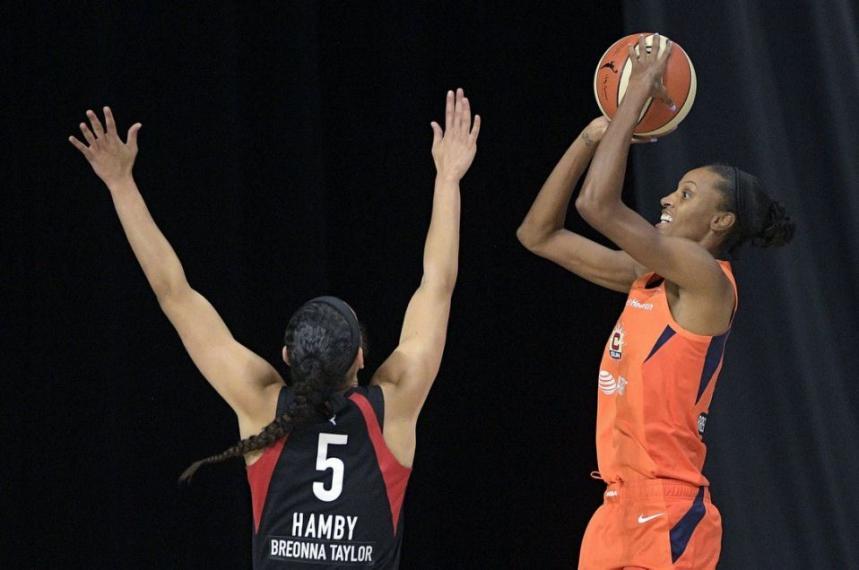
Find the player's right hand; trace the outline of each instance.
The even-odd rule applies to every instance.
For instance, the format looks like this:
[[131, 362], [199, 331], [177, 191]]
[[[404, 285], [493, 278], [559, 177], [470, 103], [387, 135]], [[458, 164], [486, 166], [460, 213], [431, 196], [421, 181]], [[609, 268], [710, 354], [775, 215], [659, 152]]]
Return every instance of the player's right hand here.
[[96, 174], [108, 186], [131, 177], [131, 173], [138, 150], [137, 141], [137, 135], [142, 125], [137, 122], [128, 129], [127, 142], [123, 143], [117, 134], [116, 125], [110, 108], [106, 106], [104, 110], [106, 129], [102, 127], [100, 120], [92, 110], [88, 110], [86, 114], [89, 120], [91, 128], [83, 121], [79, 126], [87, 144], [83, 143], [73, 136], [68, 137], [71, 144], [81, 152], [88, 161]]
[[651, 97], [660, 100], [668, 106], [676, 109], [675, 105], [671, 99], [663, 82], [663, 76], [667, 67], [667, 63], [672, 51], [673, 43], [668, 39], [665, 48], [659, 55], [660, 34], [656, 33], [652, 38], [652, 48], [647, 48], [644, 34], [639, 35], [637, 47], [632, 45], [628, 46], [628, 56], [631, 64], [630, 85], [640, 83], [648, 90]]
[[456, 93], [449, 91], [446, 98], [446, 114], [444, 131], [435, 121], [431, 123], [434, 134], [432, 146], [432, 153], [438, 176], [451, 180], [459, 181], [466, 173], [474, 159], [476, 152], [476, 145], [481, 123], [480, 115], [475, 116], [472, 124], [470, 104], [462, 89], [458, 89]]

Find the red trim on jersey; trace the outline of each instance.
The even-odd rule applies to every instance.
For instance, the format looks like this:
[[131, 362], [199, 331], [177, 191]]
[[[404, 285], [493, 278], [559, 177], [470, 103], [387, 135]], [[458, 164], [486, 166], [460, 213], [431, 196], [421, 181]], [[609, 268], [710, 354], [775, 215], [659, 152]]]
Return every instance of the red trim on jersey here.
[[397, 528], [405, 491], [411, 471], [411, 469], [400, 464], [385, 443], [376, 415], [368, 399], [360, 393], [352, 393], [348, 398], [357, 405], [363, 416], [372, 442], [384, 481], [391, 511], [394, 534], [397, 535]]
[[271, 479], [287, 439], [285, 436], [269, 447], [265, 449], [257, 461], [247, 466], [247, 475], [251, 491], [254, 525], [254, 533], [258, 532], [265, 503]]

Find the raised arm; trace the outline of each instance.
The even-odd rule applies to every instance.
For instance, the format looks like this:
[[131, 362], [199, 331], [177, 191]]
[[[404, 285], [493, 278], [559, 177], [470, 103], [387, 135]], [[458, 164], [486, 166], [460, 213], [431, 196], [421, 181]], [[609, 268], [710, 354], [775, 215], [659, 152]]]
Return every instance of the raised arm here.
[[[667, 43], [661, 54], [655, 48], [648, 53], [643, 36], [640, 37], [637, 54], [631, 46], [628, 54], [632, 61], [632, 70], [628, 88], [616, 115], [610, 124], [595, 154], [576, 204], [577, 210], [589, 224], [616, 244], [640, 264], [674, 283], [687, 292], [701, 292], [721, 297], [733, 295], [730, 284], [712, 255], [703, 247], [692, 240], [662, 235], [655, 227], [621, 201], [621, 192], [625, 174], [631, 136], [645, 103], [652, 97], [673, 106], [662, 83], [662, 78], [671, 50], [671, 43]], [[653, 39], [656, 46], [660, 40], [657, 34]]]
[[596, 284], [615, 291], [626, 293], [635, 279], [644, 272], [644, 268], [625, 252], [611, 249], [564, 228], [565, 219], [571, 197], [580, 177], [587, 167], [608, 125], [606, 117], [599, 117], [591, 122], [575, 140], [552, 171], [517, 231], [517, 238], [529, 251], [554, 262], [585, 279]]
[[85, 123], [79, 125], [87, 144], [73, 137], [68, 139], [84, 156], [109, 190], [117, 213], [127, 238], [162, 309], [176, 329], [191, 358], [200, 371], [237, 414], [243, 435], [255, 433], [275, 416], [277, 392], [283, 380], [271, 365], [236, 341], [210, 303], [190, 286], [178, 257], [153, 220], [132, 176], [132, 171], [137, 152], [137, 135], [142, 125], [136, 123], [129, 129], [126, 144], [119, 138], [111, 109], [104, 107], [105, 127], [93, 111], [86, 112], [92, 128]]
[[460, 211], [460, 181], [473, 161], [480, 127], [480, 116], [475, 116], [473, 126], [469, 102], [460, 88], [456, 93], [448, 92], [446, 102], [445, 129], [432, 122], [434, 134], [432, 153], [437, 171], [435, 185], [431, 220], [425, 244], [423, 263], [423, 277], [407, 308], [398, 347], [376, 372], [372, 383], [381, 385], [385, 393], [386, 409], [386, 441], [390, 421], [405, 425], [404, 439], [410, 440], [413, 453], [413, 427], [439, 369], [445, 342], [452, 295], [457, 277], [458, 265]]

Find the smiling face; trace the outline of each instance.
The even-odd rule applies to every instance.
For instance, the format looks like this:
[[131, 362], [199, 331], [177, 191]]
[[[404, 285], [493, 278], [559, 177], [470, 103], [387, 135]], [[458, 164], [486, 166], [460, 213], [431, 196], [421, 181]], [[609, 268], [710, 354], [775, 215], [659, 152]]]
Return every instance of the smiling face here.
[[718, 186], [723, 183], [723, 178], [705, 166], [687, 172], [679, 182], [676, 190], [660, 200], [662, 209], [660, 220], [656, 225], [657, 230], [662, 234], [689, 239], [701, 243], [711, 250], [718, 247], [735, 221], [735, 214], [725, 210], [725, 196]]

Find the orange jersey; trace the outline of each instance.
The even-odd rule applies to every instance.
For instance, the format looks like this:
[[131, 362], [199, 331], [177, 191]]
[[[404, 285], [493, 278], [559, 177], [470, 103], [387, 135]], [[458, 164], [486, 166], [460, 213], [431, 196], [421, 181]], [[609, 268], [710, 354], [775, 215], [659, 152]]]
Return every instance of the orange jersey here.
[[[701, 472], [707, 451], [702, 436], [714, 389], [722, 364], [725, 345], [729, 331], [716, 337], [691, 333], [676, 323], [670, 312], [664, 283], [652, 272], [636, 280], [631, 287], [624, 309], [609, 339], [600, 365], [596, 444], [600, 476], [608, 483], [649, 478], [667, 478], [705, 487], [709, 483]], [[733, 286], [736, 300], [736, 285], [729, 261], [719, 261], [721, 267]]]

